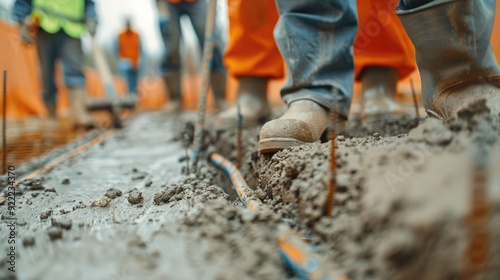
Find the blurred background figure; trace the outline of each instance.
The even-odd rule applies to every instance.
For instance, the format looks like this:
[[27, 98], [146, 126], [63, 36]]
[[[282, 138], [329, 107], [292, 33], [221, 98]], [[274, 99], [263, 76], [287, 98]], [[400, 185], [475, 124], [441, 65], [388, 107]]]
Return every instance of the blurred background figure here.
[[[273, 31], [279, 17], [275, 1], [263, 0], [228, 0], [229, 26], [229, 44], [224, 56], [224, 62], [227, 67], [229, 75], [237, 79], [239, 84], [237, 92], [237, 101], [240, 105], [240, 111], [245, 126], [252, 126], [267, 121], [271, 114], [271, 109], [268, 99], [268, 84], [271, 79], [281, 79], [284, 75], [284, 66], [283, 61], [273, 36]], [[236, 104], [217, 115], [216, 130], [224, 130], [236, 126], [238, 113]]]
[[127, 18], [125, 22], [125, 29], [119, 34], [118, 39], [117, 49], [118, 57], [118, 67], [123, 76], [127, 82], [129, 95], [135, 97], [137, 94], [137, 86], [139, 75], [141, 56], [142, 51], [140, 35], [132, 29], [131, 19]]
[[[161, 71], [164, 76], [165, 81], [170, 97], [170, 103], [173, 109], [178, 110], [182, 108], [181, 67], [180, 42], [181, 36], [181, 16], [188, 17], [193, 27], [201, 49], [203, 49], [207, 11], [207, 4], [206, 0], [157, 0], [160, 17], [160, 27], [165, 46], [165, 57], [162, 62], [161, 67]], [[214, 51], [211, 66], [211, 83], [217, 106], [220, 108], [224, 102], [226, 90], [226, 78], [225, 69], [222, 60], [222, 54], [223, 48], [220, 33], [217, 29], [215, 35]]]
[[359, 25], [354, 45], [355, 79], [362, 83], [361, 108], [361, 120], [369, 122], [403, 116], [404, 109], [396, 100], [397, 86], [398, 82], [406, 78], [416, 69], [415, 50], [395, 11], [397, 0], [357, 0], [358, 21]]
[[58, 60], [62, 60], [64, 76], [64, 83], [68, 88], [73, 122], [75, 127], [88, 129], [94, 127], [92, 119], [86, 108], [85, 78], [82, 70], [84, 58], [81, 42], [81, 36], [87, 29], [92, 37], [96, 34], [97, 22], [94, 1], [90, 0], [59, 1], [55, 0], [16, 0], [13, 7], [13, 13], [20, 26], [21, 41], [26, 44], [36, 44], [40, 65], [42, 80], [42, 90], [43, 100], [49, 114], [50, 119], [54, 120], [56, 116], [57, 87], [55, 81], [55, 65]]

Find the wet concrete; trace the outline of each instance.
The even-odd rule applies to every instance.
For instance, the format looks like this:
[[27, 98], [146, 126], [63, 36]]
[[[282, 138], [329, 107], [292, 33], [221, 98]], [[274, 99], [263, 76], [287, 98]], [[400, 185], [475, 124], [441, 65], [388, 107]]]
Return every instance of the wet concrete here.
[[[385, 131], [373, 131], [361, 138], [337, 136], [337, 187], [333, 217], [324, 217], [330, 143], [315, 143], [282, 151], [268, 157], [257, 154], [258, 128], [245, 130], [242, 172], [255, 190], [248, 194], [266, 203], [269, 209], [255, 212], [245, 209], [229, 190], [227, 179], [205, 162], [200, 162], [198, 175], [182, 173], [187, 163], [181, 134], [183, 123], [194, 116], [176, 116], [157, 113], [140, 115], [125, 129], [113, 138], [65, 162], [41, 178], [19, 187], [23, 194], [18, 197], [18, 279], [166, 279], [291, 279], [280, 260], [276, 240], [278, 229], [284, 223], [299, 231], [327, 258], [353, 279], [463, 279], [464, 249], [470, 241], [470, 226], [464, 222], [470, 213], [474, 182], [471, 172], [478, 149], [489, 154], [487, 191], [491, 213], [487, 226], [492, 240], [485, 240], [489, 253], [485, 279], [498, 279], [500, 275], [500, 248], [495, 238], [500, 235], [500, 178], [495, 170], [500, 170], [500, 124], [497, 119], [485, 118], [477, 108], [463, 113], [461, 119], [445, 124], [437, 120], [427, 120], [410, 131], [411, 125], [396, 130], [391, 123]], [[211, 135], [211, 148], [235, 160], [235, 130], [218, 135]], [[5, 256], [0, 261], [0, 279], [6, 278]], [[7, 241], [0, 239], [0, 249], [6, 250]], [[6, 236], [6, 227], [1, 227], [0, 234]]]

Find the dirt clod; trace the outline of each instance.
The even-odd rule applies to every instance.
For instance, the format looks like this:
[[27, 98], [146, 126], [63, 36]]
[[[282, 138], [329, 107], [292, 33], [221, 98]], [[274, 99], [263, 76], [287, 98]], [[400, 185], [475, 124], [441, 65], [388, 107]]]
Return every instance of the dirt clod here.
[[140, 192], [137, 190], [133, 190], [129, 195], [127, 198], [128, 202], [132, 204], [138, 204], [142, 202], [143, 201], [142, 192]]
[[54, 210], [48, 210], [44, 212], [43, 211], [40, 215], [40, 219], [42, 220], [45, 220], [49, 218], [52, 215], [53, 211]]
[[106, 197], [105, 197], [91, 203], [91, 207], [107, 207], [109, 204], [111, 200], [110, 198]]
[[27, 236], [29, 237], [24, 237], [23, 240], [23, 246], [26, 247], [30, 247], [35, 245], [35, 238], [32, 236]]
[[56, 219], [57, 218], [52, 218], [52, 225], [55, 227], [61, 228], [63, 229], [70, 230], [72, 226], [72, 221], [67, 219], [60, 218]]
[[111, 188], [107, 190], [105, 196], [111, 199], [114, 199], [121, 196], [122, 195], [122, 191], [117, 189]]
[[53, 241], [55, 240], [62, 239], [63, 233], [61, 229], [52, 227], [54, 228], [50, 228], [48, 231], [49, 238]]

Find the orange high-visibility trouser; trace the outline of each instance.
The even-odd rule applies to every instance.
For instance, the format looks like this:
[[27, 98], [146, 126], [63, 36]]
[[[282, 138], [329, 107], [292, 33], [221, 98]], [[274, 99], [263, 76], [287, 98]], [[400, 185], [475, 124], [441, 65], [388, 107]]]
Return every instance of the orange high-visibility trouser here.
[[247, 76], [277, 78], [283, 77], [284, 73], [284, 65], [279, 51], [274, 40], [273, 31], [279, 17], [275, 1], [269, 0], [228, 0], [229, 27], [229, 42], [224, 57], [224, 62], [229, 74], [234, 77]]
[[358, 18], [359, 23], [357, 36], [354, 45], [355, 77], [357, 81], [364, 67], [377, 66], [388, 67], [397, 69], [399, 74], [399, 79], [405, 78], [416, 69], [415, 54], [414, 46], [410, 40], [395, 11], [398, 0], [357, 0]]
[[[265, 0], [228, 0], [229, 20], [229, 44], [223, 59], [230, 75], [235, 77], [244, 76], [251, 76], [275, 78], [279, 78], [283, 76], [284, 71], [282, 59], [274, 40], [273, 33], [274, 27], [279, 17], [276, 6], [275, 1]], [[363, 68], [370, 66], [392, 67], [398, 70], [400, 80], [415, 70], [415, 53], [414, 48], [395, 12], [396, 0], [357, 0], [358, 10], [359, 31], [354, 45], [355, 59], [355, 77], [358, 78]]]

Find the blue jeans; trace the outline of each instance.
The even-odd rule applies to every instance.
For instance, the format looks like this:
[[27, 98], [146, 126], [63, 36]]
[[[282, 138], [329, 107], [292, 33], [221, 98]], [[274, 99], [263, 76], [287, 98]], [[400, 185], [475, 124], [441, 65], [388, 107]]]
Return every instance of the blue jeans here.
[[126, 79], [128, 87], [128, 92], [130, 93], [137, 94], [137, 87], [139, 75], [139, 71], [136, 69], [127, 69], [129, 70], [122, 71], [122, 76]]
[[277, 0], [278, 8], [281, 16], [275, 29], [274, 34], [278, 47], [282, 54], [288, 69], [289, 77], [281, 91], [282, 99], [288, 104], [298, 100], [310, 100], [319, 104], [329, 110], [335, 109], [347, 119], [351, 102], [354, 81], [353, 44], [357, 29], [357, 21], [356, 0]]
[[[161, 70], [164, 75], [176, 71], [180, 71], [181, 67], [181, 60], [179, 48], [181, 35], [180, 18], [185, 14], [190, 20], [197, 37], [201, 49], [203, 49], [205, 38], [205, 29], [207, 14], [207, 4], [205, 0], [199, 0], [192, 3], [186, 2], [181, 2], [177, 4], [168, 3], [170, 15], [168, 24], [162, 23], [160, 27], [166, 51], [164, 60], [161, 65]], [[223, 73], [226, 71], [222, 61], [222, 54], [223, 48], [221, 40], [215, 40], [214, 45], [214, 51], [211, 66], [211, 71]], [[214, 35], [217, 39], [217, 30]]]
[[62, 31], [52, 34], [48, 33], [40, 28], [36, 37], [36, 45], [39, 59], [42, 82], [42, 94], [45, 105], [49, 107], [54, 107], [57, 100], [57, 88], [55, 82], [55, 67], [57, 60], [61, 60], [63, 68], [64, 78], [65, 85], [69, 88], [80, 88], [85, 87], [85, 78], [82, 69], [84, 58], [80, 40], [72, 38]]

